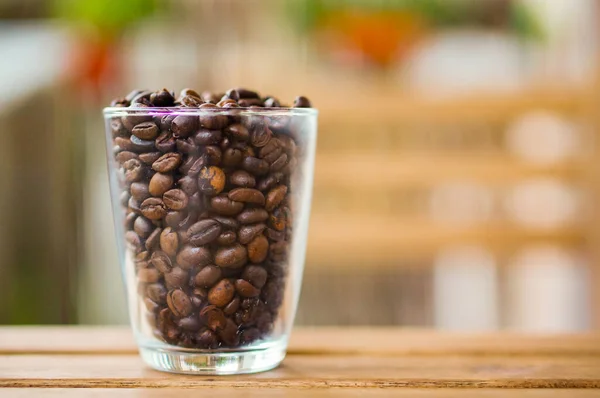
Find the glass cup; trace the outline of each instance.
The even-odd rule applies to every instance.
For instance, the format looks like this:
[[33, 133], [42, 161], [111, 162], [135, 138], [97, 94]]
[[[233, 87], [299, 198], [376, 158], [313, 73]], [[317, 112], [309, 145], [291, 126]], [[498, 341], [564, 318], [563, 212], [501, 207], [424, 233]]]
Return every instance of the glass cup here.
[[149, 366], [162, 371], [197, 374], [237, 374], [264, 371], [276, 367], [284, 358], [299, 296], [304, 263], [311, 197], [317, 127], [317, 110], [305, 108], [145, 108], [114, 107], [104, 109], [111, 192], [119, 256], [126, 288], [131, 323], [142, 358]]

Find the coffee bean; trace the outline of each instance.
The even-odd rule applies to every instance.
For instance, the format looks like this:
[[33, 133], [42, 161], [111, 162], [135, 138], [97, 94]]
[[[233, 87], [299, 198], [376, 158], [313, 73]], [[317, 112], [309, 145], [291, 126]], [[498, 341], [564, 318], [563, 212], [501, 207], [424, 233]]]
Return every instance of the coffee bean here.
[[153, 301], [149, 298], [145, 298], [143, 301], [146, 308], [148, 312], [155, 312], [160, 308], [158, 304]]
[[268, 253], [269, 245], [267, 238], [263, 235], [259, 235], [249, 243], [247, 248], [249, 260], [253, 263], [259, 263], [263, 262], [266, 258]]
[[272, 211], [282, 202], [285, 197], [287, 193], [288, 189], [286, 185], [279, 185], [269, 191], [266, 197], [266, 202], [265, 209], [268, 211]]
[[254, 99], [252, 98], [260, 99], [260, 97], [257, 92], [248, 89], [242, 88], [236, 88], [235, 90], [238, 92], [239, 98], [248, 99]]
[[168, 273], [164, 274], [165, 284], [168, 289], [178, 288], [182, 288], [187, 286], [189, 281], [189, 275], [187, 271], [179, 267], [175, 267]]
[[160, 118], [160, 122], [159, 126], [162, 131], [168, 132], [170, 131], [172, 122], [176, 116], [177, 115], [165, 115]]
[[186, 107], [195, 108], [199, 107], [202, 103], [201, 99], [200, 99], [195, 96], [189, 95], [185, 95], [187, 96], [180, 97], [179, 100], [182, 106]]
[[169, 107], [173, 105], [175, 100], [174, 95], [164, 88], [163, 90], [150, 94], [150, 101], [153, 106], [162, 107]]
[[278, 231], [271, 228], [266, 229], [266, 236], [270, 239], [274, 241], [281, 241], [285, 239], [285, 232], [283, 231]]
[[138, 201], [142, 201], [149, 197], [150, 197], [149, 189], [147, 184], [145, 183], [139, 182], [135, 182], [131, 184], [130, 189], [131, 195], [134, 199]]
[[222, 164], [227, 167], [234, 167], [240, 164], [243, 158], [242, 150], [235, 148], [227, 148], [223, 153], [222, 160]]
[[160, 233], [161, 235], [162, 229], [160, 228], [155, 228], [154, 230], [146, 240], [145, 245], [146, 249], [149, 250], [153, 250], [159, 247]]
[[138, 158], [138, 155], [132, 152], [128, 151], [120, 151], [115, 157], [115, 158], [119, 164], [122, 164], [129, 160]]
[[252, 175], [246, 171], [242, 170], [236, 170], [230, 175], [229, 180], [230, 184], [246, 188], [253, 188], [256, 184], [256, 180], [253, 175]]
[[191, 137], [189, 138], [180, 138], [176, 139], [176, 146], [177, 150], [181, 153], [190, 155], [194, 155], [198, 152], [198, 148], [192, 138]]
[[275, 172], [279, 171], [284, 168], [287, 164], [288, 157], [287, 154], [283, 153], [271, 164], [270, 168], [271, 172]]
[[206, 330], [202, 331], [198, 334], [196, 338], [200, 347], [206, 349], [213, 349], [218, 347], [218, 338], [215, 333], [210, 330], [206, 329]]
[[219, 130], [224, 128], [228, 124], [228, 119], [226, 115], [221, 115], [217, 113], [211, 112], [214, 110], [218, 110], [218, 107], [216, 105], [209, 103], [204, 103], [199, 108], [204, 111], [199, 118], [200, 125], [205, 128], [211, 130]]
[[143, 105], [147, 106], [151, 105], [149, 99], [152, 93], [152, 91], [148, 90], [143, 90], [139, 92], [129, 101], [131, 102], [131, 106]]
[[208, 297], [209, 303], [218, 307], [223, 307], [229, 303], [233, 297], [235, 292], [234, 285], [227, 279], [223, 279], [210, 289]]
[[139, 216], [135, 221], [134, 226], [134, 230], [140, 237], [145, 239], [146, 238], [151, 234], [154, 229], [154, 226], [150, 220], [142, 216]]
[[158, 281], [160, 276], [158, 271], [156, 269], [150, 268], [143, 268], [145, 269], [140, 269], [137, 276], [139, 281], [145, 283], [154, 283]]
[[250, 329], [245, 329], [240, 335], [240, 343], [244, 345], [247, 345], [252, 343], [260, 339], [261, 334], [259, 330], [256, 328], [248, 328]]
[[218, 249], [215, 255], [215, 264], [223, 268], [240, 268], [246, 264], [247, 260], [247, 251], [245, 247], [238, 244], [233, 246], [227, 247], [223, 247]]
[[167, 295], [167, 304], [172, 313], [177, 317], [187, 317], [192, 311], [192, 307], [191, 302], [189, 298], [182, 289], [175, 289], [170, 291]]
[[171, 152], [175, 150], [176, 146], [176, 139], [172, 136], [170, 132], [163, 131], [155, 140], [155, 145], [156, 149], [163, 153]]
[[198, 222], [192, 225], [187, 231], [189, 238], [190, 243], [196, 246], [200, 246], [205, 245], [215, 240], [220, 235], [222, 228], [221, 224], [217, 221], [213, 219], [206, 219]]
[[177, 326], [183, 330], [190, 332], [194, 332], [198, 331], [201, 327], [201, 324], [199, 319], [195, 316], [187, 316], [189, 317], [182, 318], [177, 321]]
[[201, 95], [202, 100], [206, 103], [215, 104], [217, 103], [224, 94], [214, 93], [208, 91], [204, 91]]
[[221, 279], [222, 275], [221, 269], [219, 267], [212, 265], [207, 265], [199, 271], [196, 275], [194, 279], [194, 285], [205, 288], [210, 288]]
[[158, 172], [162, 173], [166, 173], [170, 172], [174, 170], [180, 166], [182, 161], [182, 156], [178, 153], [170, 152], [163, 155], [156, 160], [152, 165], [152, 169]]
[[283, 180], [284, 176], [282, 173], [278, 172], [274, 173], [272, 173], [268, 175], [264, 178], [259, 181], [256, 187], [258, 189], [261, 191], [268, 191]]
[[238, 294], [242, 297], [256, 297], [260, 295], [260, 290], [255, 287], [244, 279], [238, 279], [235, 283], [235, 288]]
[[155, 283], [147, 286], [146, 291], [147, 296], [152, 300], [159, 304], [166, 304], [166, 297], [167, 291], [165, 287], [160, 283]]
[[242, 99], [238, 100], [238, 105], [241, 107], [262, 106], [263, 102], [258, 98], [251, 98], [249, 99]]
[[265, 160], [266, 162], [271, 163], [275, 161], [283, 152], [284, 150], [280, 141], [279, 138], [272, 138], [265, 146], [260, 149], [258, 154], [260, 158]]
[[[187, 230], [198, 218], [198, 214], [193, 210], [191, 210], [186, 213], [185, 214], [184, 218], [179, 222], [178, 227], [178, 228], [182, 230]], [[188, 207], [192, 207], [191, 205], [193, 197], [192, 195], [189, 202]]]
[[136, 214], [141, 214], [141, 203], [134, 198], [132, 197], [130, 197], [127, 203], [127, 208]]
[[143, 163], [147, 165], [151, 165], [161, 156], [161, 152], [145, 152], [147, 153], [143, 153], [139, 154], [139, 158], [142, 162]]
[[171, 124], [171, 130], [174, 136], [179, 137], [187, 137], [198, 129], [198, 117], [194, 115], [179, 115], [174, 118]]
[[181, 190], [183, 190], [189, 197], [198, 191], [197, 179], [193, 178], [189, 176], [183, 176], [185, 177], [180, 178], [177, 183]]
[[228, 193], [229, 199], [234, 201], [259, 205], [261, 206], [265, 204], [265, 198], [263, 194], [258, 190], [250, 188], [235, 188]]
[[158, 136], [159, 130], [158, 126], [154, 122], [148, 121], [149, 122], [144, 122], [137, 125], [132, 129], [132, 134], [142, 140], [154, 140]]
[[144, 169], [141, 163], [138, 159], [131, 159], [124, 162], [123, 167], [125, 171], [125, 180], [128, 182], [133, 182], [138, 181], [142, 179], [144, 175]]
[[178, 228], [179, 224], [179, 223], [183, 221], [186, 215], [186, 213], [185, 212], [175, 211], [168, 211], [165, 217], [165, 221], [166, 225], [172, 228]]
[[199, 99], [202, 99], [201, 95], [199, 94], [194, 90], [190, 88], [185, 88], [180, 91], [180, 97], [191, 96], [195, 97]]
[[267, 271], [263, 267], [255, 265], [249, 265], [244, 268], [244, 270], [242, 274], [242, 278], [248, 281], [254, 286], [259, 289], [263, 287], [266, 282], [267, 278]]
[[224, 188], [226, 179], [223, 170], [215, 166], [210, 166], [202, 169], [198, 178], [198, 186], [200, 191], [206, 195], [213, 196], [219, 194]]
[[216, 241], [220, 246], [229, 246], [233, 244], [236, 241], [237, 237], [236, 233], [234, 231], [228, 230], [230, 231], [223, 231], [219, 236]]
[[154, 140], [145, 140], [141, 139], [134, 135], [130, 136], [130, 149], [134, 152], [140, 153], [153, 151], [155, 148], [155, 144]]
[[134, 223], [137, 218], [137, 214], [131, 212], [127, 214], [124, 221], [124, 226], [126, 230], [130, 230], [134, 228], [133, 227]]
[[224, 315], [222, 310], [218, 308], [214, 305], [209, 305], [200, 311], [200, 319], [205, 322], [209, 329], [216, 331], [221, 329], [226, 326], [226, 319]]
[[266, 125], [260, 125], [252, 130], [250, 139], [251, 139], [251, 144], [258, 148], [263, 147], [267, 145], [271, 139], [272, 133]]
[[237, 333], [237, 325], [230, 319], [228, 317], [224, 328], [217, 330], [217, 334], [222, 341], [229, 346], [236, 347], [239, 343], [239, 337]]
[[242, 211], [244, 207], [244, 204], [230, 199], [226, 196], [216, 196], [211, 198], [211, 207], [213, 211], [220, 215], [228, 216], [232, 216], [236, 215]]
[[231, 230], [237, 230], [239, 227], [239, 223], [234, 219], [229, 217], [219, 216], [213, 216], [212, 218], [217, 221], [222, 225], [224, 230], [228, 229]]
[[118, 118], [113, 118], [109, 123], [112, 135], [113, 138], [120, 137], [127, 137], [129, 134], [128, 130], [123, 126], [122, 121]]
[[247, 244], [254, 240], [258, 235], [262, 233], [266, 226], [265, 224], [259, 223], [261, 224], [245, 225], [241, 227], [238, 233], [240, 243]]
[[250, 224], [261, 223], [269, 218], [267, 211], [261, 208], [249, 208], [240, 213], [237, 217], [237, 220], [242, 224]]
[[172, 187], [173, 183], [173, 179], [172, 175], [168, 174], [159, 173], [155, 173], [152, 177], [149, 184], [149, 190], [150, 194], [157, 197], [161, 196]]
[[166, 210], [165, 206], [163, 202], [160, 198], [149, 198], [144, 200], [141, 204], [140, 208], [143, 215], [151, 220], [156, 220], [160, 219], [166, 215]]
[[242, 161], [242, 167], [247, 171], [256, 175], [262, 175], [266, 174], [269, 170], [269, 164], [264, 160], [253, 157], [247, 156]]
[[264, 101], [264, 107], [280, 107], [281, 105], [278, 99], [271, 97], [267, 97]]
[[179, 240], [178, 235], [171, 227], [166, 227], [162, 232], [160, 236], [160, 248], [168, 255], [172, 257], [176, 256], [179, 244]]
[[311, 103], [310, 102], [306, 97], [302, 96], [299, 96], [295, 98], [293, 105], [293, 107], [298, 108], [309, 108], [311, 107]]
[[219, 146], [213, 146], [206, 146], [204, 149], [204, 155], [206, 156], [207, 164], [215, 166], [220, 165], [222, 158], [222, 152]]
[[196, 247], [189, 245], [185, 245], [180, 251], [177, 255], [176, 260], [180, 267], [185, 269], [189, 269], [195, 266], [199, 266], [201, 267], [210, 264], [212, 261], [212, 257], [210, 252], [207, 248], [201, 247]]
[[186, 208], [188, 204], [188, 198], [184, 191], [180, 189], [171, 189], [163, 194], [163, 201], [167, 207], [172, 210], [182, 210]]
[[248, 141], [250, 137], [248, 130], [244, 125], [237, 123], [238, 124], [233, 124], [227, 127], [224, 131], [231, 139], [238, 141]]
[[132, 114], [131, 115], [123, 116], [121, 119], [122, 124], [128, 131], [132, 131], [132, 130], [136, 125], [144, 122], [149, 121], [152, 119], [152, 115]]
[[152, 254], [150, 262], [153, 266], [162, 273], [165, 274], [171, 272], [172, 264], [171, 260], [166, 252], [160, 251], [156, 251]]
[[194, 142], [198, 145], [215, 145], [221, 143], [222, 135], [221, 130], [215, 130], [201, 129], [195, 133], [194, 138]]
[[285, 229], [286, 223], [286, 211], [281, 208], [277, 208], [270, 214], [269, 219], [269, 226], [278, 231], [282, 231]]
[[227, 91], [224, 97], [224, 98], [231, 99], [235, 101], [239, 100], [240, 98], [240, 93], [236, 90], [238, 89], [231, 89]]

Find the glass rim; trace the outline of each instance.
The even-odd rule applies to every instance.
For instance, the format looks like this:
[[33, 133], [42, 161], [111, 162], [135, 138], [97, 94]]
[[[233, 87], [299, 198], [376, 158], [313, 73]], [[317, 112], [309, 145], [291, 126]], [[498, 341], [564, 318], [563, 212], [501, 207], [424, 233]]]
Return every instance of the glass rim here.
[[143, 114], [157, 115], [164, 114], [173, 114], [177, 115], [181, 114], [206, 115], [253, 115], [276, 116], [305, 116], [318, 115], [319, 111], [315, 108], [306, 108], [274, 107], [270, 108], [260, 107], [218, 108], [200, 108], [176, 107], [104, 107], [103, 111], [104, 117], [110, 117]]

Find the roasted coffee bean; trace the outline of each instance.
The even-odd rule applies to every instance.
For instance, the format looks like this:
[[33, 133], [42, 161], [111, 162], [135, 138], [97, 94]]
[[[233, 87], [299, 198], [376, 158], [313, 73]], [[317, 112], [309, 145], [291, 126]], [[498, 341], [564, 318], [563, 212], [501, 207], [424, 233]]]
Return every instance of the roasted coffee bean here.
[[151, 234], [154, 229], [154, 226], [150, 220], [142, 216], [139, 216], [135, 221], [134, 226], [134, 230], [140, 237], [145, 239], [146, 238]]
[[281, 241], [285, 239], [285, 231], [278, 231], [271, 228], [266, 229], [266, 236], [270, 239], [274, 241]]
[[163, 201], [167, 207], [172, 210], [182, 210], [186, 208], [188, 204], [188, 198], [186, 194], [183, 190], [179, 189], [170, 189], [163, 194]]
[[149, 190], [150, 194], [156, 197], [160, 197], [173, 186], [173, 176], [169, 174], [155, 173], [152, 177], [149, 183]]
[[249, 243], [247, 247], [248, 253], [248, 257], [251, 262], [256, 264], [261, 263], [265, 260], [268, 254], [269, 244], [267, 238], [263, 235], [259, 235]]
[[141, 203], [134, 198], [132, 197], [130, 197], [127, 203], [127, 208], [136, 214], [141, 214]]
[[224, 188], [226, 179], [225, 174], [222, 169], [215, 166], [211, 166], [209, 167], [205, 167], [202, 169], [198, 178], [198, 186], [200, 191], [206, 195], [214, 196], [220, 193]]
[[217, 221], [213, 219], [204, 219], [192, 225], [187, 231], [190, 243], [196, 246], [200, 246], [205, 245], [212, 242], [220, 235], [222, 228], [221, 224]]
[[230, 231], [225, 231], [220, 234], [216, 241], [220, 246], [229, 246], [233, 244], [236, 241], [237, 237], [236, 233], [234, 231], [228, 230]]
[[113, 138], [120, 137], [127, 137], [129, 134], [128, 130], [124, 127], [121, 120], [117, 118], [113, 118], [115, 119], [111, 119], [110, 124], [109, 122], [112, 135]]
[[260, 331], [256, 328], [250, 328], [242, 331], [240, 335], [240, 344], [245, 345], [251, 344], [252, 343], [260, 339], [261, 334]]
[[131, 159], [124, 162], [123, 167], [125, 171], [125, 180], [128, 182], [133, 182], [141, 180], [144, 176], [145, 171], [143, 166], [138, 159]]
[[191, 95], [188, 95], [183, 97], [179, 98], [179, 101], [182, 106], [186, 107], [195, 108], [199, 107], [202, 103], [202, 100], [196, 97]]
[[210, 305], [201, 310], [199, 315], [201, 321], [204, 321], [210, 330], [216, 331], [221, 329], [225, 327], [226, 323], [226, 319], [223, 313], [223, 311], [214, 305]]
[[132, 134], [142, 140], [154, 140], [158, 136], [159, 130], [158, 126], [154, 122], [148, 121], [149, 122], [144, 122], [137, 125], [132, 129]]
[[146, 308], [148, 312], [157, 312], [160, 307], [159, 305], [149, 298], [145, 298], [143, 301]]
[[212, 216], [213, 219], [217, 221], [222, 225], [224, 230], [237, 230], [239, 227], [239, 223], [233, 218], [221, 216]]
[[170, 291], [167, 295], [167, 304], [172, 313], [177, 317], [187, 317], [192, 311], [192, 307], [191, 302], [189, 298], [182, 289], [175, 289]]
[[[193, 210], [191, 210], [186, 213], [184, 218], [182, 220], [178, 225], [178, 228], [182, 230], [187, 230], [198, 218], [198, 214]], [[193, 197], [192, 195], [189, 202], [188, 207], [191, 207]]]
[[189, 282], [189, 272], [179, 267], [175, 267], [168, 273], [164, 274], [164, 278], [166, 286], [169, 289], [178, 288], [182, 288], [187, 286]]
[[269, 163], [274, 162], [284, 151], [281, 142], [278, 138], [273, 138], [263, 147], [258, 151], [259, 158], [263, 159]]
[[269, 219], [269, 226], [274, 229], [278, 231], [282, 231], [285, 229], [286, 223], [286, 212], [285, 210], [281, 208], [277, 208], [270, 214]]
[[156, 269], [150, 268], [143, 268], [145, 269], [140, 269], [137, 275], [139, 281], [145, 283], [156, 283], [159, 279], [160, 275], [158, 271]]
[[311, 103], [310, 102], [306, 97], [302, 96], [299, 96], [295, 98], [293, 105], [293, 107], [298, 108], [309, 108], [311, 107]]
[[194, 134], [194, 142], [198, 145], [216, 145], [220, 143], [222, 138], [221, 130], [215, 130], [201, 129]]
[[248, 244], [264, 231], [266, 225], [262, 223], [258, 223], [260, 224], [246, 225], [242, 226], [238, 232], [239, 239], [240, 243], [244, 244]]
[[138, 158], [138, 155], [132, 152], [126, 151], [120, 151], [115, 157], [115, 158], [119, 164], [122, 164], [129, 160]]
[[230, 316], [234, 314], [239, 308], [241, 302], [240, 298], [236, 296], [226, 305], [223, 309], [224, 314]]
[[209, 303], [218, 307], [223, 307], [227, 305], [232, 299], [235, 292], [235, 288], [231, 281], [227, 279], [223, 279], [210, 289], [208, 296]]
[[207, 162], [208, 165], [212, 165], [215, 166], [220, 165], [220, 164], [222, 160], [222, 152], [218, 145], [216, 146], [212, 145], [214, 146], [206, 146], [204, 149], [204, 154], [206, 158]]
[[195, 97], [199, 99], [202, 99], [201, 95], [199, 94], [194, 90], [190, 88], [185, 88], [180, 91], [179, 97], [191, 96]]
[[155, 145], [156, 149], [163, 153], [172, 152], [176, 147], [176, 139], [172, 136], [170, 132], [163, 131], [155, 140]]
[[182, 156], [178, 153], [170, 152], [163, 155], [156, 160], [152, 165], [152, 169], [158, 172], [163, 173], [167, 173], [172, 171], [176, 169], [181, 165], [182, 161]]
[[216, 196], [211, 198], [211, 209], [215, 212], [220, 215], [227, 216], [234, 216], [241, 212], [244, 207], [243, 203], [232, 200], [226, 196]]
[[209, 349], [213, 349], [218, 347], [218, 338], [216, 334], [207, 328], [206, 330], [199, 332], [196, 338], [200, 348]]
[[207, 265], [199, 271], [196, 275], [194, 279], [194, 284], [199, 287], [208, 288], [212, 287], [216, 283], [221, 279], [222, 275], [221, 269], [219, 267], [212, 265]]
[[187, 316], [189, 317], [182, 318], [177, 321], [177, 326], [183, 330], [190, 332], [194, 332], [198, 331], [201, 327], [201, 324], [199, 319], [195, 316]]
[[256, 187], [258, 189], [261, 191], [268, 191], [283, 180], [284, 176], [282, 173], [278, 172], [274, 173], [272, 173], [268, 175], [259, 181]]
[[231, 99], [235, 101], [239, 100], [241, 97], [240, 98], [240, 93], [236, 90], [238, 89], [229, 89], [225, 94], [223, 98], [227, 99]]
[[239, 98], [246, 99], [260, 99], [260, 97], [258, 93], [254, 91], [248, 89], [242, 88], [236, 88], [235, 90], [238, 92]]
[[[194, 115], [179, 115], [174, 118], [171, 124], [171, 131], [175, 137], [187, 137], [198, 129], [198, 117]], [[188, 98], [193, 98], [192, 96]]]
[[163, 90], [150, 94], [150, 101], [153, 106], [160, 107], [169, 107], [173, 105], [175, 100], [174, 95], [164, 88]]
[[185, 176], [181, 178], [180, 178], [177, 183], [180, 189], [184, 191], [189, 197], [198, 191], [197, 179], [189, 176]]
[[270, 169], [271, 172], [276, 172], [282, 170], [287, 164], [288, 158], [287, 154], [283, 153], [271, 164]]
[[142, 242], [140, 237], [133, 231], [127, 231], [125, 234], [125, 238], [128, 244], [134, 249], [137, 254], [141, 251], [141, 244]]
[[247, 171], [253, 174], [258, 175], [263, 175], [269, 172], [269, 164], [264, 160], [255, 157], [247, 156], [242, 161], [242, 167]]
[[159, 271], [164, 274], [171, 272], [173, 266], [171, 260], [169, 256], [166, 252], [160, 251], [154, 251], [149, 262]]
[[235, 283], [235, 289], [240, 296], [245, 298], [252, 297], [256, 297], [260, 295], [260, 290], [255, 287], [247, 281], [243, 279], [238, 279]]
[[191, 245], [185, 245], [180, 251], [177, 255], [176, 260], [180, 267], [185, 269], [189, 269], [195, 266], [199, 266], [201, 267], [210, 264], [212, 261], [212, 257], [209, 249], [202, 247], [195, 247]]
[[141, 202], [150, 196], [148, 184], [140, 182], [133, 182], [130, 187], [131, 197], [132, 197], [136, 200]]
[[263, 147], [267, 145], [271, 139], [272, 133], [266, 125], [259, 125], [253, 129], [251, 133], [250, 138], [252, 145], [258, 148]]
[[267, 97], [264, 101], [264, 107], [280, 107], [281, 105], [278, 99], [271, 97]]
[[149, 152], [153, 151], [155, 148], [155, 144], [154, 140], [145, 140], [141, 139], [134, 135], [133, 134], [130, 138], [130, 146], [131, 150], [138, 153]]
[[216, 331], [217, 334], [222, 341], [226, 344], [231, 347], [236, 347], [239, 343], [239, 336], [237, 333], [237, 325], [228, 317], [226, 321], [225, 327]]
[[165, 115], [160, 118], [160, 123], [159, 125], [161, 130], [165, 132], [169, 132], [170, 131], [172, 122], [176, 116], [177, 115]]
[[254, 286], [259, 289], [263, 287], [267, 280], [267, 271], [263, 267], [255, 265], [249, 265], [244, 268], [244, 270], [242, 274], [242, 278], [248, 281]]
[[236, 141], [248, 141], [250, 137], [248, 130], [244, 125], [237, 123], [239, 124], [233, 124], [228, 126], [224, 131], [230, 138]]
[[145, 152], [147, 153], [142, 153], [139, 155], [139, 159], [145, 164], [147, 165], [151, 165], [161, 156], [161, 152]]
[[269, 218], [267, 211], [261, 208], [247, 208], [237, 216], [237, 220], [242, 224], [250, 224], [261, 223]]
[[230, 167], [234, 167], [240, 164], [243, 158], [243, 154], [241, 150], [236, 148], [228, 148], [224, 150], [222, 157], [222, 162], [223, 166]]
[[154, 230], [146, 240], [145, 245], [146, 249], [152, 251], [150, 250], [154, 250], [159, 247], [160, 233], [161, 235], [162, 229], [160, 228], [155, 228]]
[[165, 221], [166, 225], [172, 228], [178, 228], [180, 223], [184, 220], [186, 216], [186, 212], [174, 211], [168, 211], [165, 217]]
[[237, 188], [232, 190], [228, 193], [228, 197], [233, 201], [245, 203], [255, 204], [261, 206], [265, 205], [265, 198], [263, 194], [258, 190], [250, 188]]
[[206, 111], [199, 118], [200, 125], [205, 128], [211, 130], [219, 130], [224, 128], [228, 124], [228, 119], [226, 115], [222, 115], [212, 111], [220, 109], [215, 105], [210, 103], [206, 103], [199, 106], [200, 109]]
[[166, 227], [162, 232], [160, 236], [160, 247], [168, 256], [175, 257], [177, 253], [179, 245], [179, 241], [178, 234], [170, 227]]
[[220, 101], [221, 97], [225, 94], [212, 93], [207, 91], [204, 91], [201, 95], [202, 100], [206, 103], [215, 104]]
[[166, 299], [167, 291], [163, 284], [159, 283], [155, 283], [147, 286], [146, 291], [147, 296], [152, 300], [159, 304], [166, 304]]
[[268, 211], [273, 211], [283, 200], [288, 191], [288, 187], [284, 185], [279, 185], [269, 191], [266, 197], [266, 201], [265, 208]]
[[142, 104], [147, 106], [151, 105], [149, 99], [152, 93], [152, 91], [148, 90], [143, 90], [138, 93], [130, 100], [131, 104], [131, 106], [135, 106], [139, 104]]
[[[134, 114], [129, 114], [131, 115], [123, 116], [121, 119], [123, 125], [128, 131], [132, 131], [132, 130], [136, 125], [144, 122], [152, 120], [152, 116], [150, 115]], [[139, 105], [136, 107], [140, 107]]]
[[243, 267], [247, 263], [248, 257], [247, 249], [241, 245], [237, 244], [232, 246], [219, 248], [216, 252], [215, 257], [215, 264], [223, 268], [233, 268], [235, 269]]
[[133, 229], [133, 227], [134, 223], [137, 218], [137, 214], [131, 212], [127, 214], [124, 220], [124, 225], [125, 229], [129, 231], [129, 230]]
[[[205, 208], [203, 200], [205, 200], [204, 199], [203, 195], [202, 197], [199, 192], [195, 193], [189, 197], [188, 202], [188, 208], [194, 210], [200, 210]], [[193, 223], [194, 220], [189, 220]]]
[[246, 171], [242, 170], [236, 170], [230, 175], [229, 180], [230, 184], [241, 187], [246, 188], [252, 188], [256, 185], [256, 181], [255, 177]]
[[166, 208], [163, 202], [160, 198], [149, 198], [144, 200], [141, 204], [140, 208], [143, 215], [151, 220], [156, 220], [160, 219], [166, 215]]
[[247, 99], [242, 99], [238, 100], [238, 105], [241, 107], [262, 106], [263, 103], [262, 102], [259, 98], [251, 98]]
[[176, 147], [178, 152], [189, 155], [194, 155], [198, 152], [198, 148], [191, 137], [189, 138], [178, 138], [176, 141]]

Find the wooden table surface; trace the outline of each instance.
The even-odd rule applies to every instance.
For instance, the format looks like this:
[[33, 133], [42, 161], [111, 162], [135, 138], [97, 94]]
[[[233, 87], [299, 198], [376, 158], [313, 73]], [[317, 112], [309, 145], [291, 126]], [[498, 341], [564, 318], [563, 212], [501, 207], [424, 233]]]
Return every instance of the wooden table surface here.
[[556, 335], [480, 334], [455, 334], [414, 329], [379, 328], [336, 328], [296, 329], [293, 334], [288, 355], [283, 364], [275, 370], [253, 375], [231, 376], [186, 376], [163, 373], [147, 368], [138, 356], [131, 333], [127, 328], [110, 327], [0, 327], [0, 397], [25, 396], [140, 396], [197, 397], [200, 390], [209, 390], [210, 398], [230, 396], [236, 393], [251, 397], [294, 396], [358, 396], [362, 397], [400, 395], [466, 397], [543, 396], [600, 397], [600, 334]]

